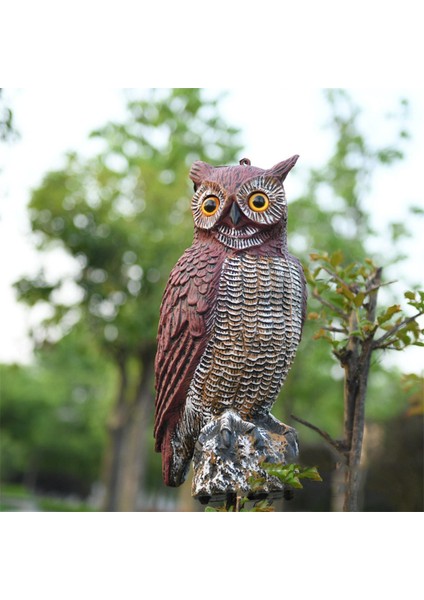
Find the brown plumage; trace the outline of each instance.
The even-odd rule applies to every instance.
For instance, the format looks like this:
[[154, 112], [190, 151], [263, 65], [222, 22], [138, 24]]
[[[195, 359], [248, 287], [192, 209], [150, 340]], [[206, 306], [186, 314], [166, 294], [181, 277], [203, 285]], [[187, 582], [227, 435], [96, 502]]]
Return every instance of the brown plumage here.
[[199, 433], [209, 420], [230, 408], [237, 411], [244, 420], [270, 412], [294, 358], [301, 336], [306, 304], [306, 288], [301, 264], [288, 253], [286, 235], [287, 209], [283, 181], [299, 157], [295, 156], [268, 170], [253, 167], [245, 158], [238, 166], [217, 167], [198, 161], [191, 167], [190, 176], [196, 188], [192, 201], [195, 230], [194, 243], [182, 256], [170, 274], [161, 305], [156, 362], [156, 405], [154, 434], [156, 439], [156, 450], [162, 452], [163, 475], [166, 485], [178, 485], [184, 481]]

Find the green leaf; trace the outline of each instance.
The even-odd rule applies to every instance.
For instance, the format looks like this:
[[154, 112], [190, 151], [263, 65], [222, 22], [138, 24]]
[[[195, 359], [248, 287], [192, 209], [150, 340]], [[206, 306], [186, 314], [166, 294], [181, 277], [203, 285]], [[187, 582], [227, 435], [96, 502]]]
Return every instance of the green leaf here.
[[296, 489], [303, 489], [303, 485], [300, 482], [299, 478], [297, 477], [292, 477], [291, 479], [290, 477], [286, 483]]
[[342, 284], [338, 288], [337, 286], [336, 292], [344, 296], [348, 299], [352, 301], [356, 300], [355, 299], [355, 295], [347, 286]]
[[320, 475], [316, 466], [312, 467], [311, 467], [304, 469], [301, 475], [304, 478], [313, 479], [311, 480], [318, 481], [322, 481], [322, 479]]
[[267, 480], [263, 477], [256, 476], [252, 476], [248, 478], [248, 482], [253, 492], [263, 487], [266, 481]]
[[308, 314], [308, 320], [316, 320], [320, 318], [320, 317], [319, 313], [315, 312], [312, 312]]
[[326, 253], [310, 253], [310, 258], [312, 261], [323, 260], [324, 262], [328, 262], [328, 254]]
[[303, 487], [299, 479], [306, 478], [317, 481], [322, 481], [317, 469], [317, 467], [305, 467], [295, 464], [290, 464], [286, 465], [278, 463], [268, 463], [264, 462], [262, 465], [265, 470], [271, 475], [278, 477], [280, 481], [297, 489], [303, 488]]
[[381, 315], [377, 318], [378, 324], [380, 325], [391, 319], [393, 315], [399, 312], [401, 312], [401, 308], [400, 305], [391, 305], [386, 311], [386, 312]]
[[243, 512], [274, 512], [275, 510], [269, 502], [269, 501], [265, 499], [256, 503], [250, 511], [243, 510]]
[[323, 339], [331, 343], [333, 340], [331, 336], [329, 335], [327, 331], [321, 328], [313, 335], [313, 340]]
[[336, 267], [342, 263], [344, 258], [343, 252], [340, 249], [332, 254], [330, 258], [330, 262], [333, 267]]
[[240, 510], [248, 501], [249, 500], [247, 496], [245, 496], [241, 498], [240, 497], [239, 504]]
[[359, 292], [355, 297], [353, 300], [354, 303], [357, 308], [360, 308], [362, 305], [364, 301], [366, 295], [362, 292]]
[[411, 300], [415, 300], [416, 295], [415, 292], [409, 291], [408, 291], [404, 293], [404, 297]]

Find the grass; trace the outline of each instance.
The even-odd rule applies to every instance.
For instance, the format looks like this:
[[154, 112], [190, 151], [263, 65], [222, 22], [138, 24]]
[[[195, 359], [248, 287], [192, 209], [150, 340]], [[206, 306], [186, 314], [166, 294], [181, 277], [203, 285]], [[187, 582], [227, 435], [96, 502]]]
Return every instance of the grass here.
[[73, 502], [54, 497], [44, 496], [39, 496], [34, 494], [21, 485], [13, 484], [2, 484], [0, 492], [0, 512], [14, 512], [19, 511], [32, 512], [31, 509], [25, 510], [25, 501], [29, 506], [33, 505], [35, 510], [43, 512], [94, 512], [97, 510], [86, 503], [82, 502]]

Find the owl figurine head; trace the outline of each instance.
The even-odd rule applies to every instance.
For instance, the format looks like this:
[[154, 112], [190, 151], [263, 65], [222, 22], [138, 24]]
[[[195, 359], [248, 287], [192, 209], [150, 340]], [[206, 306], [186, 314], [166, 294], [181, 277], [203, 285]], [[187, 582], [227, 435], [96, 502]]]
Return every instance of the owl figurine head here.
[[297, 161], [299, 155], [295, 155], [267, 170], [252, 166], [248, 159], [242, 159], [239, 165], [215, 167], [202, 161], [195, 161], [190, 171], [190, 177], [194, 184], [195, 192], [192, 201], [192, 210], [196, 231], [207, 233], [225, 246], [234, 250], [242, 250], [262, 245], [268, 240], [278, 238], [286, 243], [287, 205], [283, 183], [287, 175]]

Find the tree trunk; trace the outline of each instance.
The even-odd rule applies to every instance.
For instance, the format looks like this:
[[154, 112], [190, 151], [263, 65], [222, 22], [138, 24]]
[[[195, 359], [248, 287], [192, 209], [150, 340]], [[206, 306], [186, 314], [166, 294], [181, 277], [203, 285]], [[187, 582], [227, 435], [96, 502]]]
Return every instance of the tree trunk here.
[[343, 511], [358, 511], [358, 498], [360, 486], [360, 463], [365, 422], [365, 403], [371, 356], [371, 340], [363, 349], [357, 365], [355, 365], [355, 370], [358, 380], [355, 384], [354, 408], [352, 428], [352, 434], [348, 457], [345, 484], [345, 498]]
[[126, 407], [129, 383], [128, 378], [126, 358], [120, 355], [117, 359], [117, 364], [119, 376], [118, 391], [116, 400], [111, 419], [108, 424], [109, 441], [104, 464], [104, 474], [103, 478], [105, 482], [106, 493], [103, 505], [103, 511], [115, 511], [118, 504], [119, 485], [120, 473], [124, 441], [124, 433], [126, 422]]
[[331, 512], [341, 512], [344, 510], [345, 494], [345, 490], [346, 474], [347, 466], [345, 462], [340, 461], [336, 463], [336, 467], [332, 475], [331, 484]]
[[[352, 443], [353, 427], [358, 391], [359, 380], [358, 375], [358, 370], [360, 350], [359, 338], [350, 335], [343, 362], [345, 372], [344, 383], [344, 439], [347, 448], [351, 448]], [[355, 310], [350, 314], [349, 325], [349, 332], [355, 331], [358, 327], [357, 316]]]
[[[358, 500], [361, 482], [360, 477], [360, 464], [365, 422], [365, 404], [373, 344], [373, 333], [364, 340], [360, 341], [354, 331], [358, 329], [356, 314], [354, 311], [349, 322], [350, 338], [343, 362], [345, 370], [345, 434], [346, 460], [344, 500], [343, 511], [359, 511]], [[382, 268], [378, 268], [367, 283], [367, 290], [375, 290], [370, 293], [367, 311], [367, 320], [371, 323], [375, 322], [378, 290], [381, 283]]]
[[147, 454], [145, 449], [147, 440], [147, 432], [153, 407], [153, 400], [152, 389], [153, 385], [154, 363], [153, 354], [146, 353], [140, 356], [138, 368], [139, 376], [135, 392], [129, 382], [127, 361], [123, 358], [117, 361], [120, 376], [118, 394], [112, 417], [109, 423], [109, 445], [106, 456], [104, 474], [106, 492], [103, 510], [112, 512], [121, 511], [136, 511], [137, 499], [145, 469]]
[[154, 401], [152, 392], [154, 372], [154, 360], [151, 356], [141, 359], [139, 383], [137, 387], [135, 401], [126, 428], [125, 450], [120, 481], [121, 485], [119, 499], [118, 510], [127, 512], [136, 511], [139, 491], [144, 489], [144, 485], [147, 456], [147, 439]]

